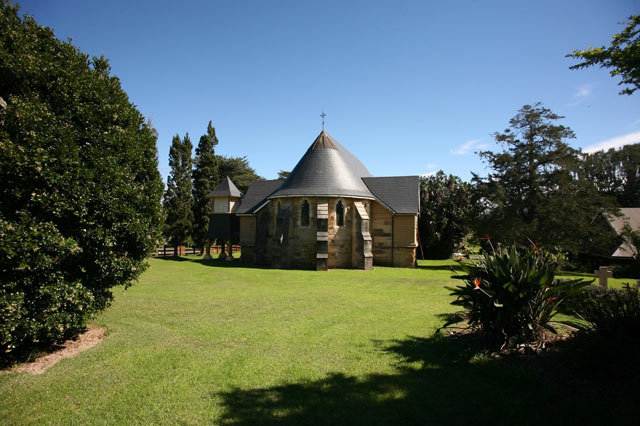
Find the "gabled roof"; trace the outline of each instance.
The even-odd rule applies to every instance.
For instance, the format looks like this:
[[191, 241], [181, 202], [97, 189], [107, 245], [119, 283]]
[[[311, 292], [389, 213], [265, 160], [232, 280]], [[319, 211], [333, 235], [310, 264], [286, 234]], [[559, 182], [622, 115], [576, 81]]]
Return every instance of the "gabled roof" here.
[[419, 176], [396, 176], [392, 177], [364, 177], [362, 179], [372, 194], [380, 201], [396, 214], [419, 214], [420, 208], [420, 181]]
[[227, 175], [222, 181], [214, 190], [207, 195], [207, 197], [242, 197], [243, 195]]
[[[620, 208], [621, 216], [605, 215], [609, 224], [615, 231], [619, 235], [621, 235], [624, 229], [625, 224], [628, 223], [634, 231], [640, 231], [640, 207], [636, 208]], [[615, 258], [628, 258], [633, 257], [635, 253], [635, 249], [628, 241], [624, 241], [615, 251], [611, 256]]]
[[365, 166], [350, 152], [323, 130], [309, 148], [280, 188], [268, 198], [295, 196], [343, 196], [373, 199], [374, 197], [364, 183], [361, 178], [372, 176]]
[[252, 183], [249, 187], [236, 213], [239, 214], [253, 214], [266, 202], [268, 197], [281, 186], [284, 180], [267, 180], [265, 181], [257, 181]]

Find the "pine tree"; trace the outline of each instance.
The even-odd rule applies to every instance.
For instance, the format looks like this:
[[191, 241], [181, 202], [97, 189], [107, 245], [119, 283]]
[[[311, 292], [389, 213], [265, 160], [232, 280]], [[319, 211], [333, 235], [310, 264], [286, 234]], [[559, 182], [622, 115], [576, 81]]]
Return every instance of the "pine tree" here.
[[474, 173], [475, 195], [482, 213], [474, 223], [476, 235], [483, 237], [488, 234], [493, 242], [526, 244], [530, 241], [561, 251], [574, 253], [582, 252], [594, 247], [604, 246], [608, 239], [608, 234], [592, 224], [595, 217], [602, 212], [616, 212], [610, 201], [598, 193], [593, 183], [583, 178], [582, 164], [576, 151], [566, 143], [567, 139], [575, 137], [572, 129], [554, 123], [562, 117], [538, 103], [532, 106], [526, 104], [510, 122], [510, 128], [501, 133], [494, 133], [495, 140], [504, 146], [505, 150], [497, 153], [486, 151], [479, 154], [493, 170], [485, 179]]
[[210, 200], [206, 197], [217, 185], [220, 181], [220, 177], [218, 173], [218, 163], [214, 150], [218, 143], [214, 127], [210, 121], [207, 128], [207, 133], [201, 136], [197, 147], [195, 153], [193, 176], [193, 197], [194, 201], [193, 212], [194, 217], [192, 235], [194, 243], [197, 247], [201, 247], [205, 246], [208, 254], [210, 243], [207, 236], [209, 224], [209, 214], [213, 213]]
[[174, 255], [178, 256], [178, 246], [184, 244], [191, 235], [193, 225], [192, 170], [192, 160], [191, 156], [193, 146], [187, 133], [181, 142], [179, 135], [173, 137], [169, 155], [169, 163], [171, 170], [168, 180], [167, 190], [164, 199], [164, 206], [166, 213], [165, 234], [174, 248]]

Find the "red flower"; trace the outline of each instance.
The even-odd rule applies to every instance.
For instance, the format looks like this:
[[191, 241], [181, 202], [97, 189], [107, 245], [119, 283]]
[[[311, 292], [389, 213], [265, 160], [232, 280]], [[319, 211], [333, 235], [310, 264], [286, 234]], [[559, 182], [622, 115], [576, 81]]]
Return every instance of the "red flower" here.
[[479, 290], [480, 288], [481, 282], [482, 282], [480, 278], [475, 278], [474, 281], [474, 286], [475, 286], [474, 290]]

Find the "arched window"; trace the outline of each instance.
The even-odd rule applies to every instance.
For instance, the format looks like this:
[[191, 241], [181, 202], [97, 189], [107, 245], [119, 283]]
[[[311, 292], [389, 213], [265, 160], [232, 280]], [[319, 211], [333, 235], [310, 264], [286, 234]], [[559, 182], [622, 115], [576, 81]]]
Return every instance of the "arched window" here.
[[336, 205], [336, 222], [338, 227], [344, 226], [344, 209], [345, 209], [344, 205], [342, 201], [338, 201]]
[[301, 207], [301, 226], [309, 226], [310, 218], [310, 206], [308, 201], [307, 200], [303, 200]]

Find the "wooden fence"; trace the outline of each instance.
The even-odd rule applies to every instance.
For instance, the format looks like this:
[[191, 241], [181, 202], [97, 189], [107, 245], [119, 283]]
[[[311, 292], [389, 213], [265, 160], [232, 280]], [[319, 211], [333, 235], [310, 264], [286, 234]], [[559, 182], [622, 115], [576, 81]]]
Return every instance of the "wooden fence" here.
[[[200, 249], [194, 247], [186, 246], [178, 246], [178, 256], [193, 255], [203, 255], [204, 252]], [[158, 246], [152, 256], [157, 257], [170, 257], [174, 255], [174, 246]], [[222, 247], [219, 245], [211, 246], [211, 255], [218, 254], [222, 251]], [[240, 253], [241, 245], [232, 245], [232, 253]]]

